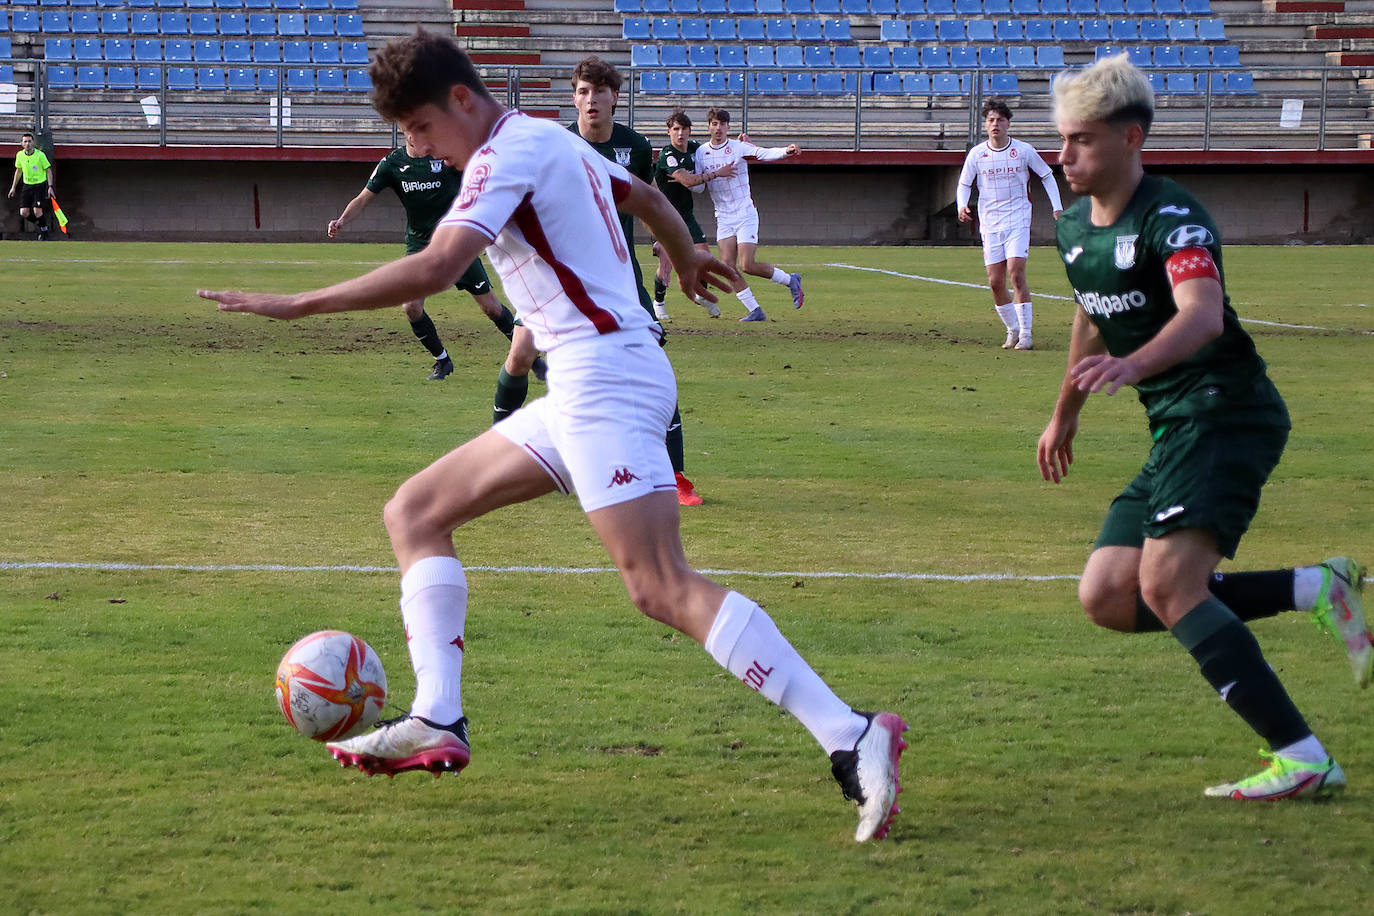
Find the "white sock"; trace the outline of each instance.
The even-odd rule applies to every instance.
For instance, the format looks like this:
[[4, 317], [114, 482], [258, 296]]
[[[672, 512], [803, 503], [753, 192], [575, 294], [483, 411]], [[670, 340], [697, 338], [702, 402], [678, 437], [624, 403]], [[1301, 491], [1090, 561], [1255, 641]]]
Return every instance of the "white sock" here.
[[1314, 608], [1323, 583], [1323, 568], [1315, 566], [1295, 568], [1293, 588], [1295, 609], [1301, 611], [1309, 611]]
[[449, 357], [445, 348], [444, 351], [439, 355], [435, 357], [435, 361], [440, 361]]
[[1279, 749], [1275, 750], [1276, 755], [1306, 763], [1323, 763], [1329, 758], [1329, 754], [1320, 742], [1313, 734], [1299, 741]]
[[1032, 308], [1032, 303], [1028, 301], [1023, 303], [1014, 303], [1014, 309], [1018, 320], [1020, 331], [1020, 335], [1024, 337], [1031, 336], [1033, 323]]
[[746, 287], [745, 289], [735, 294], [738, 299], [745, 307], [747, 311], [751, 312], [755, 309], [760, 308], [751, 288]]
[[1019, 327], [1017, 315], [1016, 306], [1012, 304], [995, 306], [997, 313], [1008, 331], [1017, 331]]
[[771, 277], [771, 281], [779, 285], [790, 286], [790, 274], [775, 266]]
[[723, 667], [798, 719], [821, 745], [828, 756], [835, 751], [852, 749], [867, 726], [867, 720], [854, 712], [834, 694], [782, 635], [768, 615], [755, 602], [732, 590], [725, 598], [705, 642], [706, 651]]
[[406, 572], [401, 583], [401, 610], [416, 681], [416, 695], [409, 712], [442, 725], [452, 724], [462, 717], [461, 690], [461, 674], [468, 591], [462, 564], [453, 557], [435, 556], [421, 559]]

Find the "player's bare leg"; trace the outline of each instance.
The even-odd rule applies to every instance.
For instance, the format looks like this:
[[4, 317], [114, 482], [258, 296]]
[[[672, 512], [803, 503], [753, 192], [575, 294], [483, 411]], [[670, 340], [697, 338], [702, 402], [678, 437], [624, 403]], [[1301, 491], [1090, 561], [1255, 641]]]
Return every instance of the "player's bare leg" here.
[[720, 665], [799, 719], [832, 759], [832, 771], [847, 797], [859, 803], [857, 841], [884, 836], [896, 812], [895, 797], [899, 791], [897, 761], [906, 744], [899, 738], [906, 724], [893, 713], [866, 714], [854, 712], [820, 679], [759, 606], [741, 594], [727, 590], [689, 567], [680, 540], [678, 507], [671, 494], [660, 492], [589, 512], [588, 517], [620, 572], [631, 599], [641, 612], [697, 640]]
[[1013, 297], [1012, 302], [1019, 327], [1019, 334], [1015, 349], [1022, 350], [1033, 349], [1032, 329], [1033, 325], [1032, 300], [1026, 276], [1026, 258], [1012, 257], [1007, 259], [1007, 278], [1010, 284]]
[[767, 317], [744, 278], [744, 273], [738, 265], [739, 248], [735, 235], [717, 240], [718, 259], [736, 270], [739, 279], [735, 281], [732, 290], [746, 310], [746, 315], [739, 320], [742, 322], [765, 321]]
[[986, 264], [986, 270], [989, 287], [994, 303], [995, 309], [1007, 330], [1007, 335], [1001, 349], [1012, 349], [1018, 344], [1020, 333], [1020, 328], [1011, 294], [1007, 287], [1007, 260]]
[[416, 696], [407, 715], [380, 723], [373, 731], [326, 746], [343, 767], [354, 766], [370, 775], [425, 770], [436, 774], [459, 772], [470, 760], [466, 718], [461, 704], [461, 676], [467, 603], [466, 575], [455, 555], [452, 534], [457, 527], [492, 510], [548, 493], [555, 487], [544, 469], [529, 455], [498, 433], [489, 431], [444, 456], [402, 484], [382, 514], [401, 570], [401, 609], [416, 682]]
[[793, 297], [794, 308], [801, 308], [805, 298], [801, 284], [801, 275], [797, 273], [788, 273], [770, 263], [758, 261], [756, 257], [757, 243], [738, 242], [738, 263], [737, 268], [740, 272], [762, 277], [789, 289]]
[[427, 380], [442, 380], [452, 373], [454, 367], [452, 361], [442, 343], [433, 321], [427, 314], [424, 307], [425, 303], [424, 298], [403, 303], [401, 308], [409, 322], [414, 335], [431, 354], [435, 361], [433, 369]]

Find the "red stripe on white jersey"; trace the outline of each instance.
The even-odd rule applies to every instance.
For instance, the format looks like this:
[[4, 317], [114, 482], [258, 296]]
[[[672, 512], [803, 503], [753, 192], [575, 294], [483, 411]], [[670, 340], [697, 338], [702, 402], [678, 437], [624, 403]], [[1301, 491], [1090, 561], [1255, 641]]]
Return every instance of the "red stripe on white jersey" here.
[[554, 255], [536, 210], [532, 203], [533, 191], [527, 193], [513, 213], [511, 220], [531, 247], [554, 272], [564, 292], [580, 313], [590, 320], [601, 335], [621, 330], [615, 317], [595, 304], [589, 296], [583, 283], [571, 269]]

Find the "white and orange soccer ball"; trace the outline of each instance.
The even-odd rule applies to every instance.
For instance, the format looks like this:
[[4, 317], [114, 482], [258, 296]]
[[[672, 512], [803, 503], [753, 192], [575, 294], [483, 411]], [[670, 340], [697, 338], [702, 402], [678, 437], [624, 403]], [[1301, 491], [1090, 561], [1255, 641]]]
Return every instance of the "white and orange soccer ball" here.
[[283, 657], [276, 672], [275, 691], [279, 706], [287, 721], [304, 736], [321, 741], [333, 741], [363, 730], [376, 721], [385, 703], [387, 693], [385, 672], [378, 656], [368, 644], [354, 635], [339, 630], [324, 630], [307, 635], [290, 647]]

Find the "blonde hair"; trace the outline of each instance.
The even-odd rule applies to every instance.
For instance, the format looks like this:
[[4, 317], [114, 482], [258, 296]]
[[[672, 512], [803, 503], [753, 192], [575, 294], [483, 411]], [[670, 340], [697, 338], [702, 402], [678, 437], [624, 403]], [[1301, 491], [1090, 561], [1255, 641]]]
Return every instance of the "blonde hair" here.
[[1123, 53], [1101, 59], [1080, 71], [1063, 71], [1054, 78], [1052, 85], [1053, 110], [1056, 121], [1068, 117], [1086, 121], [1101, 120], [1120, 126], [1136, 122], [1147, 135], [1154, 116], [1154, 94], [1147, 78]]

